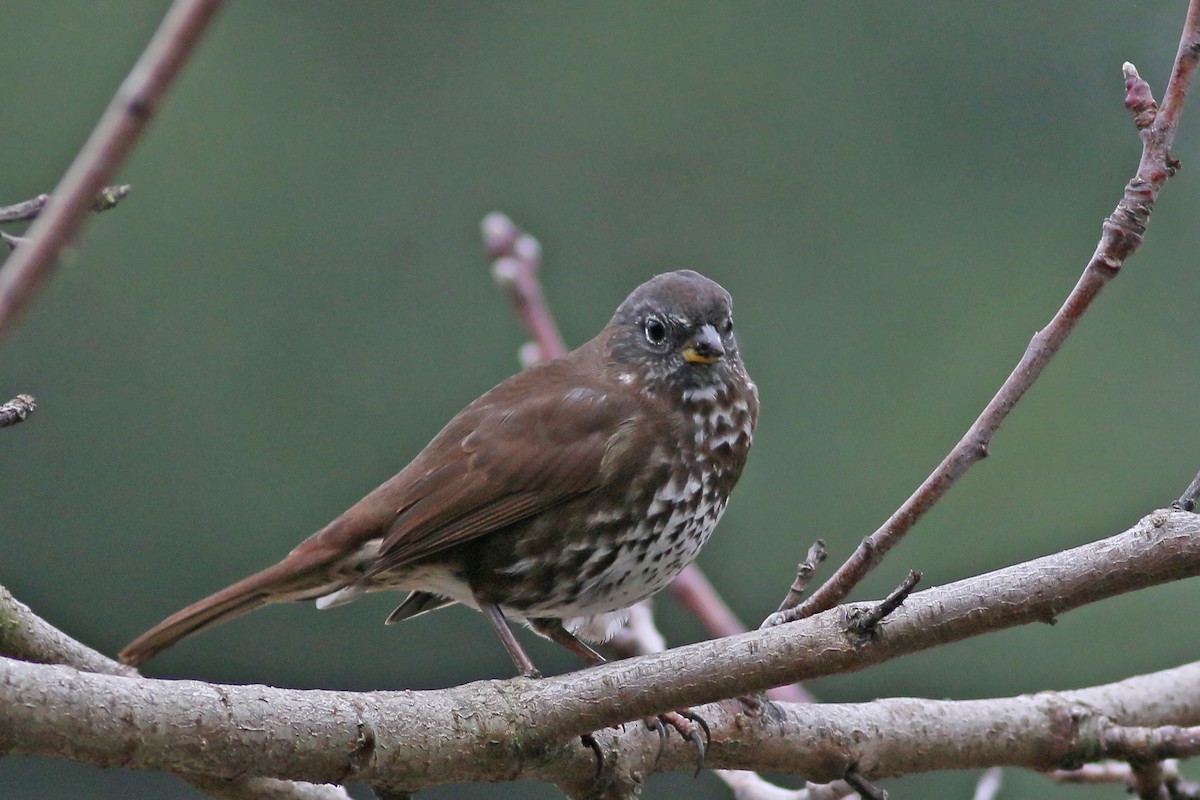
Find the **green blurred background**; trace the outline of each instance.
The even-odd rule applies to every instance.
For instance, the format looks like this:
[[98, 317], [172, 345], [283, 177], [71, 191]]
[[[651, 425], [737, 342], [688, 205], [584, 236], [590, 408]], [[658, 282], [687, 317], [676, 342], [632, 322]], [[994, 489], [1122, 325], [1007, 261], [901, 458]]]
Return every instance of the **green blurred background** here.
[[[109, 654], [167, 613], [272, 561], [408, 461], [454, 411], [515, 370], [522, 335], [482, 256], [477, 223], [486, 212], [503, 209], [544, 243], [544, 285], [569, 342], [590, 338], [630, 289], [655, 272], [690, 266], [720, 281], [734, 294], [743, 353], [764, 401], [755, 452], [725, 520], [699, 561], [739, 615], [754, 624], [775, 607], [811, 539], [823, 536], [838, 561], [901, 502], [959, 437], [1075, 282], [1141, 151], [1122, 101], [1121, 62], [1133, 60], [1160, 95], [1187, 4], [1116, 1], [1052, 3], [556, 4], [231, 2], [119, 178], [135, 190], [120, 208], [97, 218], [3, 349], [0, 392], [36, 394], [37, 416], [3, 435], [0, 582], [56, 625]], [[879, 596], [915, 567], [931, 586], [1110, 535], [1175, 498], [1200, 466], [1195, 438], [1200, 117], [1191, 108], [1175, 152], [1186, 167], [1165, 192], [1145, 243], [993, 443], [993, 457], [976, 467], [857, 595]], [[150, 675], [346, 689], [438, 687], [512, 672], [482, 620], [461, 608], [383, 629], [394, 597], [375, 597], [325, 614], [303, 605], [270, 608], [188, 641], [147, 665]], [[1198, 583], [1188, 582], [1098, 604], [1046, 625], [980, 638], [812, 686], [824, 700], [859, 701], [894, 695], [971, 698], [1091, 685], [1195, 659]], [[161, 17], [166, 2], [38, 2], [5, 7], [2, 203], [51, 190]], [[37, 759], [0, 760], [3, 798], [198, 797], [176, 779]], [[882, 782], [899, 797], [968, 797], [978, 775], [962, 772]], [[1008, 770], [1004, 797], [1123, 797], [1120, 788], [1054, 788], [1038, 776]], [[648, 797], [723, 798], [730, 794], [709, 774], [650, 777]], [[430, 789], [423, 798], [558, 796], [545, 785]], [[705, 635], [666, 598], [659, 619], [674, 644]], [[530, 651], [546, 672], [574, 669], [571, 658], [535, 641]]]

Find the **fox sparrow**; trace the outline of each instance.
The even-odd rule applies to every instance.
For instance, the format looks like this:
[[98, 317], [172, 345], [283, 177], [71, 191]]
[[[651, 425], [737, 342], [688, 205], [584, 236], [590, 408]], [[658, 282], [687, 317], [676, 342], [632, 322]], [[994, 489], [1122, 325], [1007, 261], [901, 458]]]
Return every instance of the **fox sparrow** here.
[[741, 473], [758, 413], [757, 389], [743, 367], [734, 338], [730, 296], [721, 286], [697, 273], [685, 270], [660, 275], [637, 287], [598, 336], [562, 358], [533, 366], [497, 385], [456, 415], [409, 465], [289, 553], [282, 561], [174, 614], [133, 641], [119, 655], [126, 664], [140, 664], [182, 638], [272, 602], [314, 600], [320, 609], [338, 605], [371, 591], [393, 589], [411, 592], [387, 620], [394, 622], [458, 602], [483, 611], [522, 674], [538, 674], [506, 623], [518, 619], [593, 664], [604, 660], [577, 637], [603, 641], [623, 620], [623, 610], [664, 588], [694, 557], [712, 532]]

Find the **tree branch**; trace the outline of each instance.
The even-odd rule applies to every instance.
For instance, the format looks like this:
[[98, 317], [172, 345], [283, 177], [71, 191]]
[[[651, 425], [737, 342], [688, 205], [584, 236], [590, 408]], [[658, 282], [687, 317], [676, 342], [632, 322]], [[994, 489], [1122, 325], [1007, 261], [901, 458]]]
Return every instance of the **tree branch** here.
[[[326, 783], [353, 779], [405, 790], [452, 781], [536, 778], [572, 786], [593, 780], [595, 758], [576, 739], [593, 730], [605, 753], [605, 783], [631, 781], [644, 772], [693, 767], [694, 751], [674, 738], [657, 761], [658, 741], [636, 724], [615, 732], [607, 727], [678, 707], [693, 706], [783, 683], [854, 671], [917, 650], [1026, 622], [1047, 621], [1068, 610], [1109, 596], [1200, 573], [1200, 517], [1182, 512], [1164, 511], [1149, 515], [1125, 533], [1091, 544], [911, 595], [879, 627], [876, 639], [865, 643], [846, 633], [846, 615], [873, 604], [857, 604], [786, 625], [540, 680], [486, 681], [439, 691], [356, 694], [134, 679], [6, 660], [0, 662], [0, 750], [60, 755], [94, 763], [229, 778], [260, 775]], [[864, 776], [876, 778], [919, 770], [1002, 764], [1051, 769], [1104, 751], [1078, 716], [1086, 710], [1125, 726], [1200, 725], [1200, 664], [1089, 690], [1084, 709], [1063, 709], [1043, 696], [952, 704], [902, 698], [855, 706], [779, 704], [750, 719], [732, 702], [698, 709], [714, 728], [708, 765], [804, 774], [809, 780], [834, 781], [853, 763]], [[920, 746], [906, 751], [888, 721], [903, 720], [902, 730], [922, 730], [909, 722], [915, 714], [938, 720]], [[1032, 702], [1052, 725], [1037, 736], [1026, 727]], [[997, 737], [998, 719], [1015, 712], [1003, 737]]]
[[1175, 726], [1149, 727], [1122, 727], [1114, 726], [1106, 731], [1102, 743], [1105, 757], [1135, 762], [1156, 762], [1171, 758], [1188, 758], [1200, 755], [1200, 727], [1179, 728]]
[[567, 348], [550, 311], [537, 276], [541, 261], [541, 245], [534, 236], [521, 230], [504, 214], [495, 211], [482, 220], [481, 227], [486, 252], [493, 260], [492, 270], [495, 281], [507, 290], [511, 304], [532, 338], [532, 352], [523, 352], [522, 361], [528, 364], [560, 357], [566, 354]]
[[[523, 688], [546, 683], [523, 680], [483, 682], [441, 691], [357, 693], [206, 684], [193, 681], [138, 680], [0, 659], [0, 752], [59, 756], [99, 765], [211, 775], [214, 781], [264, 773], [319, 783], [353, 780], [402, 790], [460, 781], [547, 780], [562, 784], [591, 779], [595, 770], [594, 756], [575, 742], [562, 745], [543, 737], [541, 723], [555, 725], [556, 710]], [[728, 704], [707, 706], [701, 711], [720, 728], [707, 757], [715, 767], [735, 766], [833, 781], [855, 764], [858, 772], [876, 779], [928, 771], [1001, 765], [1047, 770], [1105, 756], [1116, 723], [1157, 728], [1174, 723], [1200, 723], [1200, 662], [1099, 687], [988, 700], [954, 701], [896, 697], [859, 704], [779, 704], [771, 718], [749, 723]], [[607, 753], [603, 787], [658, 769], [689, 769], [695, 756], [686, 745], [670, 745], [657, 765], [657, 737], [632, 725], [625, 730], [597, 733]], [[618, 775], [608, 762], [624, 765]]]
[[66, 665], [82, 671], [129, 677], [138, 676], [137, 670], [111, 659], [74, 639], [43, 620], [15, 598], [6, 588], [0, 585], [0, 654], [38, 663]]
[[[45, 207], [51, 196], [43, 193], [31, 199], [7, 206], [0, 207], [0, 223], [6, 223], [31, 220], [37, 217]], [[126, 184], [103, 187], [93, 201], [90, 210], [96, 212], [102, 212], [114, 208], [131, 191], [131, 186]]]
[[19, 394], [12, 399], [0, 405], [0, 427], [8, 427], [24, 421], [36, 410], [36, 401], [32, 395], [24, 394]]
[[[4, 587], [0, 585], [0, 654], [31, 662], [69, 666], [80, 671], [124, 677], [139, 677], [136, 669], [111, 659], [74, 639], [34, 614], [29, 607], [19, 601]], [[214, 779], [207, 776], [182, 775], [185, 780], [214, 798], [225, 800], [260, 800], [265, 797], [274, 800], [349, 800], [348, 795], [338, 786], [316, 786], [286, 781], [256, 778], [229, 780]]]
[[219, 0], [176, 0], [140, 58], [118, 90], [93, 132], [52, 194], [51, 201], [30, 227], [24, 244], [16, 249], [0, 270], [0, 341], [10, 332], [16, 320], [54, 267], [59, 254], [81, 226], [87, 211], [129, 153], [221, 4]]
[[799, 604], [803, 598], [804, 593], [814, 577], [817, 567], [827, 558], [827, 550], [825, 542], [818, 538], [810, 547], [804, 561], [797, 566], [797, 574], [785, 597], [777, 609], [777, 613], [793, 608]]
[[1170, 155], [1184, 99], [1200, 53], [1200, 0], [1191, 0], [1179, 50], [1165, 93], [1163, 107], [1154, 117], [1146, 114], [1153, 101], [1149, 88], [1130, 64], [1125, 65], [1127, 104], [1139, 129], [1144, 148], [1137, 171], [1113, 213], [1104, 222], [1101, 240], [1078, 281], [1048, 325], [1034, 335], [1020, 361], [960, 441], [912, 495], [874, 532], [865, 538], [849, 559], [796, 610], [785, 615], [788, 619], [808, 616], [837, 606], [972, 465], [987, 455], [991, 439], [1009, 414], [1053, 358], [1101, 290], [1139, 246], [1159, 191], [1178, 165]]
[[[1067, 770], [1057, 770], [1047, 773], [1047, 777], [1059, 783], [1086, 783], [1121, 784], [1132, 787], [1138, 778], [1128, 762], [1105, 761], [1098, 763], [1085, 765], [1077, 769]], [[1174, 800], [1181, 800], [1200, 797], [1200, 787], [1185, 782], [1180, 774], [1176, 760], [1168, 759], [1160, 763], [1161, 783], [1167, 787], [1169, 795]]]
[[[1132, 66], [1126, 65], [1127, 103], [1144, 142], [1142, 161], [1082, 277], [1048, 327], [1034, 336], [1022, 360], [967, 434], [914, 495], [799, 610], [803, 621], [542, 680], [488, 681], [435, 692], [348, 693], [145, 680], [56, 631], [6, 593], [0, 594], [0, 650], [36, 661], [61, 661], [69, 667], [0, 658], [0, 752], [32, 753], [188, 775], [218, 796], [243, 797], [280, 791], [288, 796], [343, 797], [336, 787], [278, 782], [281, 776], [326, 783], [360, 779], [395, 796], [436, 783], [530, 777], [553, 782], [572, 796], [631, 797], [647, 771], [692, 767], [694, 751], [673, 739], [659, 758], [657, 739], [635, 725], [618, 732], [606, 726], [786, 683], [854, 670], [946, 642], [1033, 621], [1050, 621], [1066, 610], [1124, 592], [1200, 574], [1200, 520], [1182, 512], [1158, 511], [1117, 537], [912, 595], [879, 624], [869, 642], [849, 634], [847, 622], [864, 604], [831, 610], [973, 463], [985, 455], [992, 435], [1047, 364], [1085, 310], [1139, 244], [1158, 192], [1177, 166], [1169, 152], [1200, 45], [1200, 0], [1194, 0], [1161, 110]], [[702, 708], [715, 733], [708, 757], [710, 765], [789, 772], [827, 781], [852, 773], [873, 778], [929, 770], [1000, 764], [1050, 769], [1116, 753], [1131, 760], [1144, 794], [1164, 786], [1163, 772], [1140, 768], [1166, 755], [1195, 753], [1200, 732], [1200, 718], [1200, 663], [1092, 689], [985, 701], [884, 700], [858, 705], [776, 704], [751, 719], [727, 702]], [[22, 245], [0, 274], [0, 337], [6, 334], [79, 224], [85, 205], [124, 158], [219, 3], [179, 0]], [[575, 740], [593, 730], [606, 756], [597, 792], [592, 755]], [[508, 257], [537, 266], [538, 251], [519, 248], [515, 239]]]

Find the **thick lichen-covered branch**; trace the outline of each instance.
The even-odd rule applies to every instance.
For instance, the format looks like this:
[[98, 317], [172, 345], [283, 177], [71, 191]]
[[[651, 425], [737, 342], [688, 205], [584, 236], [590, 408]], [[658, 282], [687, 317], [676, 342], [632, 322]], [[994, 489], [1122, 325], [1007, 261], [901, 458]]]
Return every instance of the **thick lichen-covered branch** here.
[[[1018, 624], [1047, 621], [1078, 606], [1124, 592], [1200, 574], [1200, 517], [1178, 510], [1152, 513], [1122, 535], [911, 595], [865, 642], [847, 631], [846, 612], [837, 610], [785, 625], [539, 680], [486, 681], [438, 691], [357, 694], [146, 680], [7, 660], [0, 661], [0, 750], [58, 755], [95, 763], [221, 777], [253, 775], [324, 783], [358, 780], [404, 790], [453, 781], [540, 778], [561, 785], [591, 780], [596, 760], [577, 740], [581, 733], [594, 732], [605, 755], [603, 780], [612, 781], [655, 770], [688, 769], [695, 765], [692, 747], [673, 737], [659, 761], [657, 738], [636, 724], [612, 731], [610, 726], [673, 708], [695, 706], [714, 728], [708, 766], [799, 773], [812, 780], [835, 781], [854, 763], [867, 778], [962, 766], [1015, 764], [1053, 770], [1092, 745], [1091, 729], [1053, 724], [1055, 708], [1076, 721], [1080, 713], [1071, 697], [1041, 707], [1042, 723], [1021, 726], [1032, 700], [1017, 697], [1010, 738], [1002, 748], [989, 749], [1005, 700], [963, 703], [893, 700], [835, 709], [817, 704], [774, 704], [751, 718], [738, 703], [714, 701], [786, 682], [848, 672], [919, 650]], [[1111, 726], [1200, 725], [1199, 665], [1098, 689], [1088, 702], [1111, 702], [1114, 712], [1099, 711], [1097, 737]], [[895, 738], [895, 730], [910, 728], [912, 714], [937, 714], [931, 734], [908, 751]], [[830, 736], [830, 725], [845, 725], [846, 737]], [[1049, 735], [1067, 737], [1048, 748]], [[867, 749], [860, 732], [873, 732]]]

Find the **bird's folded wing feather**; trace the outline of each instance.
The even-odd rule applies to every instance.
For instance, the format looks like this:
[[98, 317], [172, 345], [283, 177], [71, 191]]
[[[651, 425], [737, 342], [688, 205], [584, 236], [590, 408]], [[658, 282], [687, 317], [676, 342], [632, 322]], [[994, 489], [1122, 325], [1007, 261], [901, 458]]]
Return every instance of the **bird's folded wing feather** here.
[[463, 411], [399, 477], [409, 483], [399, 495], [402, 499], [371, 573], [384, 572], [505, 527], [599, 487], [605, 480], [606, 454], [630, 435], [637, 422], [635, 397], [609, 394], [531, 370], [516, 377], [540, 378], [536, 392], [519, 379], [504, 383]]

